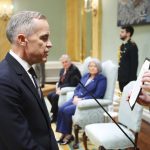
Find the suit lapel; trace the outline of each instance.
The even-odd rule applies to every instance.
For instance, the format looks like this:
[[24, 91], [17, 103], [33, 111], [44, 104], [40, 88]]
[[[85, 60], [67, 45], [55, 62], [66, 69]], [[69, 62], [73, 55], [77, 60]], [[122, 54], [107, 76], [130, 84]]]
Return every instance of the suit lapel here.
[[[88, 84], [87, 83], [86, 88], [90, 89], [89, 90], [93, 89], [96, 85], [97, 79], [98, 79], [98, 75], [96, 75], [92, 81]], [[89, 76], [88, 76], [85, 81], [86, 82], [88, 80]]]
[[39, 105], [39, 106], [41, 109], [45, 117], [48, 124], [48, 127], [50, 122], [49, 117], [47, 110], [46, 112], [47, 108], [44, 101], [43, 94], [41, 94], [41, 97], [40, 97], [38, 92], [30, 80], [29, 76], [25, 74], [23, 74], [22, 78], [22, 82], [29, 88], [35, 97], [37, 101], [37, 102]]
[[39, 105], [39, 106], [43, 113], [45, 117], [48, 124], [49, 126], [49, 119], [48, 114], [46, 110], [47, 109], [44, 102], [43, 96], [42, 94], [40, 99], [40, 97], [37, 90], [36, 89], [33, 84], [30, 78], [27, 73], [24, 69], [18, 62], [17, 60], [16, 60], [8, 53], [6, 57], [6, 59], [10, 64], [12, 68], [13, 66], [13, 68], [17, 74], [21, 79], [24, 85], [28, 87], [28, 88], [32, 93], [35, 97], [36, 100]]
[[87, 81], [89, 77], [89, 74], [87, 74], [82, 80], [83, 85], [85, 85], [85, 84]]
[[32, 82], [30, 78], [26, 72], [22, 74], [21, 79], [22, 81], [30, 90], [37, 99], [40, 99], [38, 92]]

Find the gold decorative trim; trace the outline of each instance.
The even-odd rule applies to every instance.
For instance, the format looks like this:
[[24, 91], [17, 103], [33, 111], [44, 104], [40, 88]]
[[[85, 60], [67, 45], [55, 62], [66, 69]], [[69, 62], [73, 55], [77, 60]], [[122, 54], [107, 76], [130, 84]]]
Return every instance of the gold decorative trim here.
[[66, 0], [67, 4], [67, 13], [66, 11], [67, 19], [67, 45], [66, 43], [67, 50], [66, 50], [68, 55], [72, 58], [73, 61], [80, 61], [81, 45], [81, 34], [80, 36], [81, 32], [81, 26], [80, 28], [81, 22], [81, 16], [80, 12], [81, 8], [81, 1], [79, 0]]
[[[84, 0], [66, 0], [67, 4], [66, 3], [67, 12], [66, 10], [67, 22], [67, 45], [66, 43], [67, 51], [66, 49], [67, 54], [71, 57], [73, 61], [83, 61], [85, 58], [87, 54], [87, 40], [86, 21], [86, 15], [87, 15], [84, 9]], [[92, 38], [91, 36], [92, 43], [91, 41], [92, 45], [91, 55], [92, 57], [96, 57], [101, 59], [102, 55], [101, 52], [101, 43], [102, 19], [102, 2], [101, 0], [97, 0], [97, 5], [96, 9], [92, 9]], [[92, 0], [93, 3], [94, 0]]]
[[96, 57], [101, 59], [101, 40], [102, 36], [101, 38], [102, 28], [102, 4], [101, 0], [98, 0], [97, 3], [98, 3], [97, 6], [97, 10], [93, 9], [92, 14], [92, 55], [91, 53], [92, 57]]

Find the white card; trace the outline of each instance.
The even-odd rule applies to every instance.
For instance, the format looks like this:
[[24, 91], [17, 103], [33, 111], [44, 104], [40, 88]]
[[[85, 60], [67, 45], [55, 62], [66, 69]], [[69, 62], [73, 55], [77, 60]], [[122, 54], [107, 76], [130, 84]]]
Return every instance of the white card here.
[[145, 71], [149, 70], [150, 66], [150, 62], [147, 58], [144, 62], [144, 64], [143, 64], [137, 79], [132, 90], [132, 92], [130, 96], [129, 103], [130, 106], [133, 111], [133, 109], [135, 104], [141, 90], [141, 86], [143, 83], [141, 81], [143, 75]]

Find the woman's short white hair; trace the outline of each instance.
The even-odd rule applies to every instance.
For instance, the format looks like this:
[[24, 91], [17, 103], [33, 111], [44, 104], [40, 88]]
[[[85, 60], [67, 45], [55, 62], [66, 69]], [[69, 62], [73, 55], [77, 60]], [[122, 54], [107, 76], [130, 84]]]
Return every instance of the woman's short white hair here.
[[98, 60], [100, 59], [95, 58], [91, 58], [89, 61], [88, 66], [89, 66], [91, 62], [95, 63], [98, 70], [98, 73], [101, 73], [102, 71], [102, 66], [100, 61]]

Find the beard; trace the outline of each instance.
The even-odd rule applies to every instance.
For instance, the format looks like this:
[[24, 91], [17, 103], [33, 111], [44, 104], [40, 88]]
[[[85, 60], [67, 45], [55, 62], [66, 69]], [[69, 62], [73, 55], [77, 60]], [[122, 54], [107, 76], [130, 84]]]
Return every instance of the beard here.
[[119, 38], [123, 41], [127, 40], [126, 39], [126, 36], [124, 36]]

